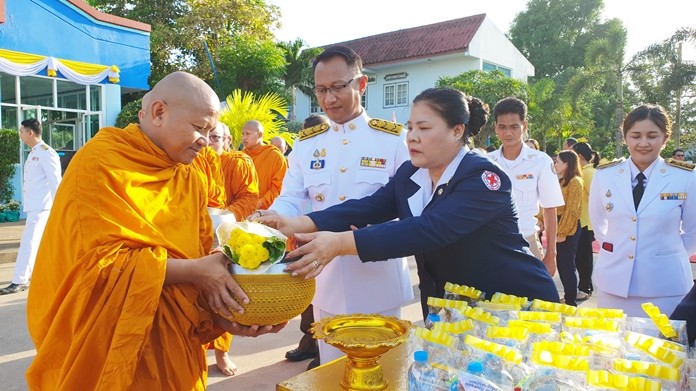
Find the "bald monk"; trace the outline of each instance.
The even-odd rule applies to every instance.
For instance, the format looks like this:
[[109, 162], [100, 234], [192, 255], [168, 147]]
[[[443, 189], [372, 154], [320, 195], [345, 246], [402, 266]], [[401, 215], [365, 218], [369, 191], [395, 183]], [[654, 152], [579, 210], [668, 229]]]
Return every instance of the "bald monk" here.
[[[259, 179], [253, 162], [248, 155], [242, 152], [233, 150], [228, 150], [229, 146], [229, 141], [227, 141], [220, 145], [213, 145], [213, 147], [219, 155], [221, 161], [224, 184], [227, 197], [226, 204], [226, 209], [233, 213], [238, 220], [242, 220], [253, 212], [256, 208], [259, 197]], [[229, 127], [222, 123], [218, 123], [218, 127], [215, 131], [221, 131], [223, 136], [223, 140], [229, 140], [231, 139]]]
[[288, 147], [286, 142], [283, 138], [279, 136], [274, 136], [270, 141], [270, 145], [272, 145], [279, 149], [280, 152], [284, 155], [286, 154]]
[[[245, 154], [239, 151], [225, 152], [225, 146], [229, 147], [231, 136], [229, 129], [225, 124], [218, 122], [216, 127], [209, 134], [210, 150], [213, 150], [220, 167], [220, 175], [226, 196], [225, 208], [233, 213], [237, 219], [242, 219], [252, 213], [255, 208], [258, 197], [258, 179], [251, 159]], [[225, 333], [205, 346], [209, 349], [214, 349], [216, 365], [225, 376], [234, 376], [238, 371], [238, 366], [228, 357], [232, 341], [232, 334]]]
[[216, 125], [219, 103], [214, 91], [201, 80], [189, 73], [177, 72], [164, 77], [144, 98], [138, 124], [132, 124], [123, 129], [103, 128], [76, 154], [58, 190], [38, 255], [27, 303], [28, 325], [37, 353], [27, 373], [28, 388], [37, 390], [205, 390], [207, 367], [203, 345], [227, 331], [238, 335], [255, 336], [280, 330], [283, 326], [241, 326], [225, 318], [233, 316], [230, 311], [243, 311], [241, 303], [249, 303], [248, 298], [227, 271], [225, 258], [221, 253], [207, 254], [212, 244], [212, 223], [206, 211], [208, 196], [201, 178], [190, 165], [207, 142], [208, 133]]
[[244, 147], [243, 152], [250, 156], [253, 162], [259, 178], [259, 199], [256, 206], [257, 209], [267, 209], [279, 195], [284, 177], [288, 167], [287, 162], [285, 158], [276, 147], [263, 143], [263, 137], [264, 131], [263, 126], [259, 121], [251, 120], [245, 123], [242, 129], [242, 140]]

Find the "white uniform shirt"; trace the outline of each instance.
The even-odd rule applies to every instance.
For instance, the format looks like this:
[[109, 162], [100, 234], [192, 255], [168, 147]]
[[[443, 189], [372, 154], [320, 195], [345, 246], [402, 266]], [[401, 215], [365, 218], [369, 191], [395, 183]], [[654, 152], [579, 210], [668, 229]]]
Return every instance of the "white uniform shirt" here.
[[668, 165], [662, 158], [658, 158], [644, 174], [649, 175], [644, 193], [636, 211], [633, 198], [633, 188], [638, 171], [630, 160], [597, 169], [590, 188], [589, 211], [595, 237], [600, 244], [600, 250], [593, 270], [593, 283], [596, 288], [616, 296], [625, 297], [631, 296], [654, 297], [685, 295], [694, 285], [688, 256], [696, 250], [696, 171], [686, 170]]
[[61, 167], [60, 160], [55, 150], [42, 141], [41, 141], [31, 149], [24, 166], [23, 191], [23, 208], [24, 212], [47, 210], [51, 208], [59, 184], [61, 180]]
[[488, 157], [499, 164], [510, 178], [512, 182], [514, 200], [518, 210], [519, 218], [519, 227], [523, 236], [528, 237], [536, 233], [538, 229], [536, 216], [539, 212], [539, 207], [548, 208], [563, 206], [564, 202], [559, 181], [554, 169], [552, 160], [546, 153], [530, 148], [523, 143], [521, 153], [514, 162], [507, 162], [502, 153], [502, 147], [497, 150], [488, 153]]
[[[280, 195], [269, 209], [288, 216], [299, 216], [306, 212], [304, 205], [309, 201], [312, 211], [319, 211], [349, 199], [355, 199], [370, 195], [386, 184], [403, 162], [410, 160], [405, 143], [405, 131], [398, 136], [371, 128], [368, 124], [369, 118], [364, 110], [361, 115], [345, 124], [331, 123], [328, 131], [306, 139], [296, 141], [292, 152], [288, 157], [288, 168]], [[408, 266], [404, 258], [392, 259], [385, 261], [364, 263], [356, 256], [340, 256], [329, 263], [317, 278], [317, 289], [313, 303], [322, 310], [335, 314], [362, 312], [379, 312], [397, 308], [412, 300], [413, 296]]]

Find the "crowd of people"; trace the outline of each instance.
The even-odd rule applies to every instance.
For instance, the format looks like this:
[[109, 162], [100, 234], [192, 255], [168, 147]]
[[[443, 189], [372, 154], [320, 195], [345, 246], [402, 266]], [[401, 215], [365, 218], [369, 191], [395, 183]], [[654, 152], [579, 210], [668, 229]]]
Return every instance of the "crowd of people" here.
[[[285, 356], [292, 361], [311, 359], [308, 369], [342, 356], [341, 352], [310, 337], [311, 322], [339, 314], [376, 313], [400, 317], [402, 307], [414, 298], [406, 257], [415, 256], [424, 319], [428, 314], [427, 297], [443, 297], [445, 282], [471, 286], [490, 294], [497, 292], [574, 305], [595, 294], [600, 307], [621, 308], [630, 316], [642, 316], [640, 304], [649, 300], [677, 319], [688, 319], [691, 340], [696, 334], [696, 299], [688, 256], [696, 251], [696, 220], [683, 217], [694, 214], [696, 187], [694, 165], [683, 161], [685, 151], [677, 149], [667, 161], [660, 156], [672, 133], [669, 115], [660, 106], [642, 105], [628, 113], [622, 127], [630, 157], [601, 164], [590, 144], [569, 137], [555, 156], [548, 156], [538, 141], [528, 138], [527, 104], [516, 97], [504, 97], [491, 109], [479, 99], [450, 88], [428, 88], [414, 98], [407, 126], [370, 118], [360, 102], [368, 83], [359, 55], [346, 46], [332, 46], [323, 51], [313, 62], [316, 101], [327, 116], [310, 116], [291, 147], [280, 137], [265, 141], [263, 123], [249, 119], [242, 128], [242, 151], [231, 146], [231, 129], [218, 121], [219, 99], [208, 85], [193, 75], [179, 71], [166, 76], [144, 97], [138, 123], [122, 128], [104, 128], [76, 154], [62, 181], [53, 151], [42, 141], [39, 121], [23, 121], [19, 136], [32, 150], [24, 175], [38, 184], [36, 208], [24, 198], [28, 221], [16, 277], [0, 295], [26, 290], [31, 279], [27, 308], [29, 330], [38, 352], [26, 375], [31, 388], [39, 389], [133, 388], [138, 389], [205, 389], [206, 377], [205, 348], [214, 349], [218, 369], [228, 376], [238, 372], [230, 357], [232, 335], [255, 336], [280, 331], [286, 324], [243, 326], [230, 320], [233, 312], [242, 312], [249, 299], [227, 270], [224, 255], [214, 250], [213, 226], [207, 208], [225, 209], [239, 220], [250, 218], [280, 230], [302, 245], [287, 254], [287, 273], [316, 279], [317, 289], [312, 305], [301, 315], [302, 341]], [[470, 142], [491, 119], [500, 145], [480, 152]], [[564, 291], [561, 297], [552, 278], [557, 271]]]

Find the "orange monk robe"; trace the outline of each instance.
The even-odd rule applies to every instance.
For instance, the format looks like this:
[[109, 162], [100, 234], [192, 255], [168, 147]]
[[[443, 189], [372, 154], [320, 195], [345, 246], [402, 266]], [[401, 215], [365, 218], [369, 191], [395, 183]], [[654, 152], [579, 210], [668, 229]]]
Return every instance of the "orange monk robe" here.
[[208, 206], [213, 208], [224, 209], [226, 204], [225, 186], [222, 175], [221, 159], [214, 149], [210, 147], [205, 147], [200, 150], [197, 156], [192, 163], [193, 167], [197, 168], [202, 177], [205, 182], [208, 195]]
[[244, 148], [243, 152], [250, 156], [256, 169], [259, 179], [259, 203], [257, 203], [259, 209], [267, 209], [279, 195], [281, 190], [282, 182], [288, 167], [286, 159], [276, 147], [271, 145], [262, 144], [253, 148]]
[[230, 152], [223, 152], [220, 156], [227, 197], [226, 208], [234, 214], [237, 220], [241, 221], [251, 214], [256, 209], [259, 196], [259, 179], [253, 162], [248, 155], [238, 151], [232, 151]]
[[132, 124], [124, 129], [103, 128], [76, 154], [58, 190], [39, 250], [27, 303], [28, 329], [38, 351], [26, 375], [30, 390], [204, 390], [207, 376], [206, 356], [202, 346], [224, 333], [214, 324], [212, 316], [198, 290], [190, 284], [164, 285], [167, 258], [192, 259], [206, 255], [212, 244], [212, 224], [206, 210], [208, 197], [200, 177], [191, 166], [175, 163], [146, 137], [137, 125]]

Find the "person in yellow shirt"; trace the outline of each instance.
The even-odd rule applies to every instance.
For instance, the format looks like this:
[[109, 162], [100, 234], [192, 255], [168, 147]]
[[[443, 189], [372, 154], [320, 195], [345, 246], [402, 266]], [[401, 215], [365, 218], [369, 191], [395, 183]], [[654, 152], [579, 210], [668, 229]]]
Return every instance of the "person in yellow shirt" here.
[[208, 255], [212, 244], [212, 223], [207, 213], [208, 193], [201, 177], [191, 164], [208, 142], [208, 133], [216, 125], [220, 102], [213, 90], [199, 78], [184, 72], [176, 72], [163, 78], [144, 98], [138, 124], [131, 124], [124, 128], [103, 128], [75, 155], [58, 190], [39, 250], [27, 304], [27, 323], [37, 354], [26, 374], [29, 390], [205, 390], [207, 369], [203, 345], [227, 331], [233, 334], [252, 336], [279, 331], [283, 326], [242, 326], [230, 320], [249, 300], [227, 270], [225, 256], [219, 252]]
[[581, 225], [581, 232], [578, 244], [575, 263], [578, 274], [578, 288], [577, 301], [583, 301], [588, 299], [593, 292], [592, 277], [594, 258], [593, 250], [594, 234], [592, 225], [589, 216], [589, 192], [596, 169], [600, 161], [600, 156], [598, 152], [593, 150], [588, 142], [580, 142], [572, 146], [573, 151], [577, 153], [580, 161], [583, 183], [583, 194], [580, 219]]
[[583, 186], [578, 156], [574, 151], [560, 151], [555, 159], [554, 166], [558, 175], [565, 205], [556, 209], [558, 218], [556, 245], [557, 257], [556, 255], [557, 268], [563, 287], [565, 304], [576, 306], [578, 281], [575, 272], [575, 258], [578, 240], [581, 232], [579, 219], [581, 214], [581, 203], [583, 191]]
[[259, 198], [256, 209], [267, 209], [279, 195], [284, 177], [288, 167], [287, 161], [283, 155], [275, 146], [263, 143], [263, 135], [264, 131], [263, 126], [259, 121], [251, 120], [246, 122], [242, 129], [242, 140], [244, 147], [243, 152], [247, 154], [253, 161], [259, 180]]

